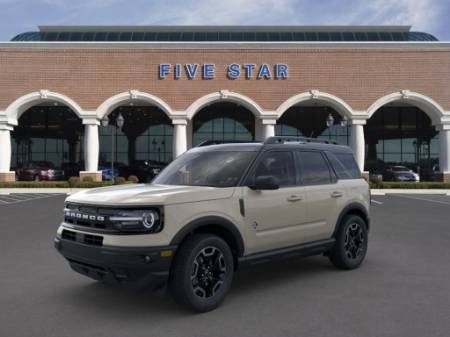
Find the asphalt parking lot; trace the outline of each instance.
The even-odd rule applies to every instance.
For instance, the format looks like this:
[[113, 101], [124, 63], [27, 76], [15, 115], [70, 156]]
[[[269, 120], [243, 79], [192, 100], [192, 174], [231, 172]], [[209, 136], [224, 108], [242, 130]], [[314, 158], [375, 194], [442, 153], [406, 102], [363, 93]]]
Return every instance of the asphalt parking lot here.
[[390, 336], [450, 336], [450, 196], [400, 195], [396, 196], [374, 196], [368, 258], [360, 269], [352, 271], [338, 271], [323, 257], [293, 260], [264, 265], [236, 273], [232, 289], [223, 306], [215, 311], [203, 314], [194, 314], [177, 306], [165, 292], [130, 291], [101, 284], [73, 272], [53, 247], [53, 238], [62, 214], [63, 196], [53, 196], [20, 202], [0, 204], [0, 337], [29, 336], [37, 337], [94, 336], [156, 336], [160, 337], [179, 336], [234, 336], [239, 337], [274, 336], [343, 336], [347, 337]]

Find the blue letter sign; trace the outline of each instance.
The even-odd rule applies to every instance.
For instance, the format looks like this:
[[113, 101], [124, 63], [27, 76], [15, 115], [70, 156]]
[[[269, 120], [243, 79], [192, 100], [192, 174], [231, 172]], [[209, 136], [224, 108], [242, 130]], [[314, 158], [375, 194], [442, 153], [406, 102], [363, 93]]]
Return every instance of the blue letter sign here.
[[194, 79], [196, 75], [199, 65], [199, 64], [187, 64], [185, 65], [186, 69], [186, 72], [189, 79]]
[[203, 79], [212, 79], [214, 78], [214, 74], [215, 66], [214, 64], [204, 64], [203, 67]]
[[[288, 78], [288, 65], [283, 63], [278, 63], [271, 65], [263, 63], [261, 64], [245, 63], [241, 64], [237, 63], [231, 63], [225, 66], [225, 72], [227, 77], [233, 80], [241, 78], [241, 76], [248, 80], [254, 79], [277, 80], [283, 80]], [[159, 64], [159, 79], [166, 79], [170, 74], [176, 80], [183, 78], [194, 80], [198, 73], [202, 80], [213, 80], [215, 77], [215, 73], [216, 65], [212, 63], [195, 64]]]
[[160, 64], [159, 67], [159, 75], [160, 79], [165, 79], [168, 74], [169, 74], [171, 65], [169, 64]]

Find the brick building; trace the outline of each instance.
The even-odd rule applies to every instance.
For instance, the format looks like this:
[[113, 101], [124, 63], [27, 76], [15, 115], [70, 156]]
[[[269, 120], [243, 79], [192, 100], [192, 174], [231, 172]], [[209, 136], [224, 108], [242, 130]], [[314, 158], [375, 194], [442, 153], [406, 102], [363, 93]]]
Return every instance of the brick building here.
[[364, 171], [381, 172], [391, 165], [404, 165], [419, 173], [423, 180], [450, 180], [450, 43], [437, 41], [431, 34], [410, 31], [408, 26], [273, 27], [104, 27], [46, 26], [35, 32], [23, 33], [0, 45], [0, 181], [16, 180], [16, 170], [30, 163], [46, 162], [73, 175], [91, 176], [101, 180], [101, 171], [114, 164], [119, 175], [133, 174], [140, 165], [162, 166], [191, 147], [207, 140], [230, 141], [260, 140], [272, 135], [319, 137], [350, 145], [354, 151], [359, 165]]

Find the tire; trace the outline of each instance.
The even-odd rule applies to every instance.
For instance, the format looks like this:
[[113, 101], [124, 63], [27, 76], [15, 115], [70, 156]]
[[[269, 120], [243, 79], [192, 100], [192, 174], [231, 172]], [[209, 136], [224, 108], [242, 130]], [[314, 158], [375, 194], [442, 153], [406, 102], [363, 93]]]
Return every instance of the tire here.
[[335, 245], [328, 255], [329, 258], [333, 265], [338, 268], [348, 270], [358, 268], [364, 260], [367, 251], [368, 243], [367, 223], [359, 215], [347, 215], [342, 219], [335, 237], [336, 241]]
[[175, 257], [171, 270], [169, 281], [169, 288], [173, 296], [178, 303], [198, 312], [206, 312], [217, 308], [223, 301], [231, 285], [234, 272], [234, 267], [233, 256], [230, 248], [226, 242], [217, 236], [209, 234], [195, 234], [182, 243]]

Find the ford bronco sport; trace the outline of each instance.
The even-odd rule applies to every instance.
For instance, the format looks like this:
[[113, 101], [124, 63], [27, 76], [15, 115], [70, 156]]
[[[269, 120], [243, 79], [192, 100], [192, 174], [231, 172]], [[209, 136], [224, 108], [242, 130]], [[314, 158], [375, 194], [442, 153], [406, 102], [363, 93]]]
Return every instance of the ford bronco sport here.
[[176, 300], [194, 310], [202, 312], [214, 309], [222, 302], [231, 285], [234, 272], [239, 268], [280, 258], [324, 254], [337, 268], [350, 269], [358, 267], [365, 257], [368, 241], [370, 196], [368, 184], [362, 177], [352, 152], [348, 147], [305, 138], [271, 137], [263, 143], [249, 143], [202, 146], [191, 149], [168, 165], [150, 184], [126, 185], [101, 188], [82, 191], [68, 197], [65, 204], [64, 219], [57, 232], [54, 245], [75, 271], [100, 281], [157, 287], [167, 282]]

